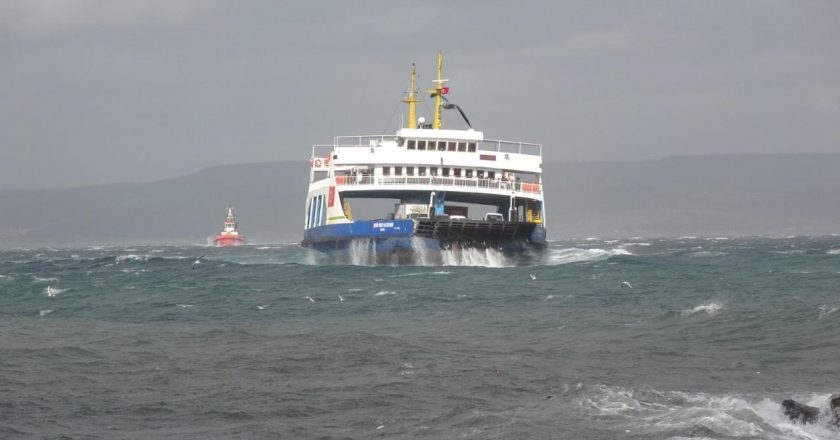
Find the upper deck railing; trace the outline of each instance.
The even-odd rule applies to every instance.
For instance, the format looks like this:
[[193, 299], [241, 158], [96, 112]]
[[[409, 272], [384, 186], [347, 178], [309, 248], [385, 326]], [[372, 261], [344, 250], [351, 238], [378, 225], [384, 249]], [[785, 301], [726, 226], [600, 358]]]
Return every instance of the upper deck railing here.
[[499, 189], [521, 192], [540, 194], [542, 190], [540, 183], [524, 182], [482, 178], [457, 178], [433, 176], [421, 176], [417, 177], [403, 176], [382, 176], [350, 175], [348, 176], [335, 176], [336, 186], [388, 186], [419, 185], [474, 188]]
[[[385, 142], [396, 142], [399, 138], [394, 135], [361, 135], [359, 136], [338, 136], [334, 138], [334, 143], [331, 145], [322, 144], [318, 145], [313, 145], [313, 158], [328, 153], [332, 149], [339, 147], [375, 147]], [[542, 144], [490, 139], [485, 139], [481, 141], [468, 141], [477, 143], [477, 150], [482, 151], [493, 151], [503, 153], [512, 153], [536, 156], [542, 156]], [[453, 139], [462, 143], [464, 140]]]

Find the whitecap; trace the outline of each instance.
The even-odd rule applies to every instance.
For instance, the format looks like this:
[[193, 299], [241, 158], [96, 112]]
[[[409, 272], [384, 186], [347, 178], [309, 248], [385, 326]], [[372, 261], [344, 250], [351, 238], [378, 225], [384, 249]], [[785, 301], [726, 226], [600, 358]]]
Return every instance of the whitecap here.
[[43, 317], [53, 312], [55, 310], [51, 309], [47, 309], [43, 310], [40, 310], [39, 312], [39, 316]]
[[725, 256], [728, 254], [724, 252], [706, 251], [699, 251], [691, 254], [689, 254], [693, 257], [702, 258], [713, 258], [718, 257]]
[[566, 249], [553, 249], [546, 253], [544, 260], [545, 265], [557, 265], [582, 262], [597, 261], [604, 260], [614, 256], [624, 256], [633, 255], [632, 253], [623, 248], [605, 249], [594, 248], [592, 249], [568, 248]]
[[719, 303], [714, 302], [710, 302], [710, 303], [697, 306], [691, 309], [682, 310], [681, 313], [684, 316], [690, 316], [699, 313], [704, 312], [710, 315], [714, 315], [718, 313], [723, 309], [723, 305]]
[[[624, 431], [643, 432], [646, 438], [662, 438], [677, 439], [681, 437], [666, 437], [669, 433], [682, 432], [701, 426], [721, 438], [787, 438], [812, 439], [835, 438], [837, 433], [826, 424], [805, 425], [794, 423], [784, 415], [778, 400], [766, 398], [753, 399], [734, 395], [710, 395], [702, 393], [688, 393], [676, 391], [635, 390], [618, 387], [577, 385], [582, 394], [573, 403], [587, 412], [586, 417], [597, 418], [607, 416], [621, 424]], [[822, 408], [827, 407], [828, 394], [796, 399], [809, 405]]]
[[840, 307], [819, 306], [818, 308], [820, 312], [819, 313], [818, 320], [820, 320], [834, 313], [838, 310], [840, 310]]
[[350, 292], [359, 292], [364, 290], [360, 288], [359, 288], [348, 288], [347, 291]]
[[185, 308], [189, 308], [194, 306], [190, 304], [189, 304], [176, 304], [177, 307]]
[[128, 254], [126, 255], [122, 255], [115, 257], [115, 262], [119, 264], [125, 261], [148, 261], [148, 259], [153, 257], [150, 255], [146, 255]]
[[54, 277], [42, 277], [32, 276], [33, 280], [33, 282], [37, 283], [54, 282], [58, 282], [58, 278]]
[[44, 290], [45, 294], [50, 297], [54, 297], [68, 290], [69, 289], [62, 289], [54, 288], [51, 286], [47, 286]]
[[836, 255], [840, 254], [840, 248], [835, 248], [837, 249], [831, 249], [826, 252], [827, 254], [832, 255]]
[[396, 292], [394, 291], [380, 291], [373, 295], [378, 297], [380, 296], [391, 295], [396, 295]]

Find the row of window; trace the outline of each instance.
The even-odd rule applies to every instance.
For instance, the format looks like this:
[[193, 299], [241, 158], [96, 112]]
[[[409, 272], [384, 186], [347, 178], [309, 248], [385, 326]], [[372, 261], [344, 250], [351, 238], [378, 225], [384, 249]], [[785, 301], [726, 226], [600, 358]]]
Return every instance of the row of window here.
[[307, 211], [307, 216], [306, 229], [313, 227], [320, 226], [325, 223], [327, 212], [324, 200], [325, 199], [324, 195], [320, 195], [310, 199]]
[[476, 152], [477, 148], [476, 142], [437, 141], [431, 140], [416, 140], [412, 139], [407, 141], [406, 148], [410, 150], [450, 151], [467, 152]]
[[[475, 177], [481, 179], [485, 178], [492, 179], [496, 179], [496, 171], [490, 171], [458, 168], [442, 167], [415, 167], [411, 166], [407, 167], [397, 166], [393, 166], [393, 173], [394, 176], [403, 176], [403, 171], [408, 176], [427, 176], [427, 168], [430, 176], [454, 177], [458, 178], [462, 177], [469, 178]], [[386, 166], [382, 168], [382, 176], [390, 176], [392, 171], [392, 167]]]

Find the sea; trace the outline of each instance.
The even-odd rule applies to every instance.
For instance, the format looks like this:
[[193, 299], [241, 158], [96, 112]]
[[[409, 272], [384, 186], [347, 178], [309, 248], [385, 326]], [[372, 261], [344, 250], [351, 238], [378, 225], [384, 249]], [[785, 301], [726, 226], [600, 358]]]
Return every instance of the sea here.
[[[546, 251], [511, 257], [493, 251], [451, 250], [441, 259], [408, 265], [374, 264], [367, 248], [353, 249], [349, 259], [337, 260], [290, 243], [223, 248], [203, 246], [121, 246], [0, 250], [0, 439], [416, 439], [839, 439], [840, 433], [828, 417], [828, 398], [840, 388], [840, 236], [771, 238], [700, 237], [554, 240]], [[787, 398], [820, 408], [825, 417], [806, 426], [787, 419], [779, 404]]]

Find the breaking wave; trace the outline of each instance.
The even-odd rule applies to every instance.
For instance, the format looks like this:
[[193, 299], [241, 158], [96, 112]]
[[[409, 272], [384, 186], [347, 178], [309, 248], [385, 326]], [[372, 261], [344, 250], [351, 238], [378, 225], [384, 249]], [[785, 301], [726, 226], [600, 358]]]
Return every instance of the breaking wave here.
[[[603, 424], [615, 423], [627, 433], [644, 438], [747, 438], [779, 440], [784, 439], [822, 439], [837, 438], [837, 431], [830, 427], [827, 422], [808, 425], [794, 423], [783, 414], [779, 400], [767, 398], [755, 398], [733, 395], [714, 395], [702, 393], [689, 393], [676, 391], [636, 390], [619, 387], [577, 385], [577, 390], [583, 394], [572, 402], [588, 415]], [[800, 400], [812, 406], [827, 408], [829, 394], [815, 394]]]
[[591, 249], [571, 248], [565, 249], [552, 249], [548, 250], [543, 261], [544, 265], [558, 265], [583, 262], [600, 261], [616, 256], [632, 256], [632, 253], [623, 248], [605, 249], [601, 249], [595, 248]]
[[51, 286], [47, 286], [44, 290], [45, 294], [50, 297], [54, 297], [68, 290], [69, 289], [63, 289], [55, 288]]
[[694, 315], [700, 313], [705, 313], [709, 315], [714, 315], [720, 312], [724, 307], [721, 303], [713, 302], [709, 302], [711, 303], [699, 305], [691, 309], [686, 309], [681, 311], [680, 314], [683, 316], [689, 316]]

